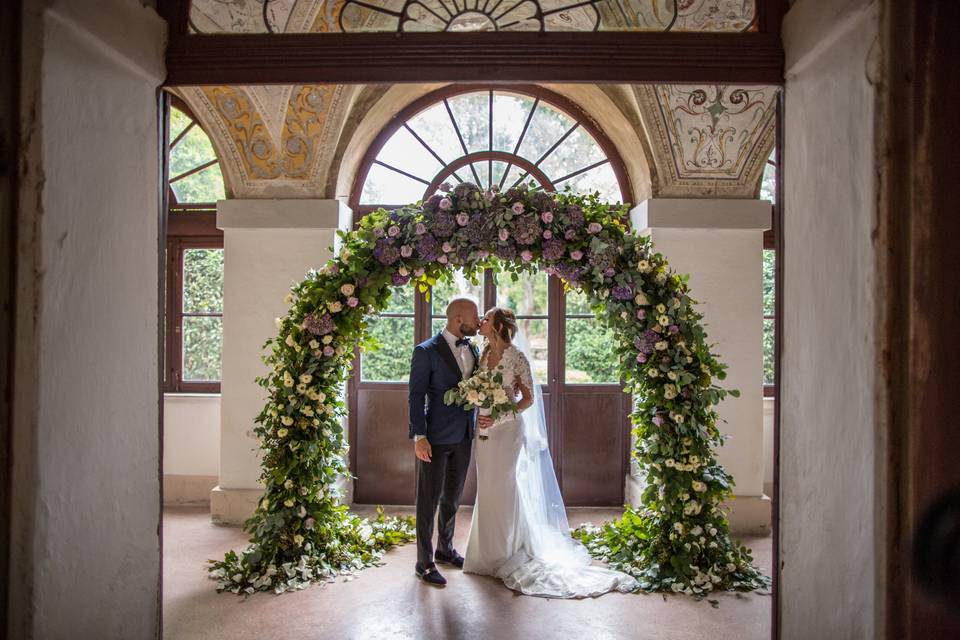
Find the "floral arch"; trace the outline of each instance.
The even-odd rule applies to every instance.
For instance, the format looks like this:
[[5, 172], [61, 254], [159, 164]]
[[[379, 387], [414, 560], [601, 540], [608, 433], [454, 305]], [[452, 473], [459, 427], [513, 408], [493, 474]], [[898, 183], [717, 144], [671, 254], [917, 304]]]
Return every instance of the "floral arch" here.
[[520, 185], [502, 193], [466, 182], [415, 205], [368, 213], [353, 232], [342, 233], [338, 256], [292, 288], [287, 315], [277, 319], [278, 335], [267, 342], [269, 373], [258, 380], [270, 396], [254, 428], [262, 448], [263, 499], [245, 527], [252, 535], [251, 545], [238, 554], [232, 551], [210, 567], [219, 589], [237, 593], [300, 588], [378, 563], [385, 549], [413, 538], [413, 519], [378, 517], [372, 522], [353, 515], [339, 501], [336, 479], [347, 471], [342, 390], [350, 372], [354, 347], [364, 344], [368, 317], [387, 307], [392, 288], [409, 284], [424, 290], [450, 275], [451, 264], [475, 274], [487, 268], [520, 274], [540, 266], [591, 297], [596, 318], [618, 334], [619, 373], [634, 401], [632, 420], [636, 445], [632, 454], [647, 478], [640, 508], [628, 508], [621, 519], [600, 527], [579, 528], [575, 533], [595, 556], [637, 577], [642, 590], [683, 592], [700, 597], [714, 590], [753, 590], [770, 584], [753, 564], [749, 550], [732, 542], [722, 502], [732, 494], [733, 478], [717, 463], [713, 450], [722, 443], [715, 406], [729, 393], [715, 383], [725, 377], [725, 367], [712, 352], [685, 277], [671, 271], [662, 255], [655, 252], [648, 237], [631, 232], [622, 221], [623, 206], [607, 205], [595, 195], [556, 194]]

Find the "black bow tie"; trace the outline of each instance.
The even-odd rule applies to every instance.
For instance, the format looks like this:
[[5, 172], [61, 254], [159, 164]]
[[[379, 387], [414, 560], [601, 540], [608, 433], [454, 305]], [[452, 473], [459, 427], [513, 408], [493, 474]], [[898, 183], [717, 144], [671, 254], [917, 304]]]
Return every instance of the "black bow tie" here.
[[464, 346], [471, 347], [472, 345], [471, 341], [467, 338], [461, 338], [456, 341], [455, 346], [460, 347], [460, 346]]

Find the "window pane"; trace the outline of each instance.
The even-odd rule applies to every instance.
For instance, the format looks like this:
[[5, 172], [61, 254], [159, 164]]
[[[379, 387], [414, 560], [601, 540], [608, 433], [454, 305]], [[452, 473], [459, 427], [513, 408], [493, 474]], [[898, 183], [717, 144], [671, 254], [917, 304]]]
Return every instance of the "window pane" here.
[[519, 180], [521, 184], [528, 185], [532, 182], [536, 186], [540, 186], [540, 182], [527, 173], [526, 170], [520, 168], [515, 165], [512, 165], [507, 173], [506, 178], [503, 182], [503, 190], [506, 190], [516, 185]]
[[520, 274], [518, 281], [513, 281], [510, 274], [501, 273], [496, 275], [497, 281], [497, 305], [512, 310], [517, 316], [532, 315], [548, 315], [548, 277], [545, 273], [529, 274]]
[[170, 184], [178, 203], [212, 203], [226, 198], [224, 184], [220, 164], [215, 164], [205, 169]]
[[398, 287], [392, 289], [391, 298], [383, 313], [399, 313], [414, 314], [415, 286], [404, 286]]
[[408, 123], [416, 132], [447, 164], [464, 155], [444, 104], [440, 102], [410, 119]]
[[767, 316], [775, 315], [775, 251], [771, 250], [763, 250], [763, 314]]
[[188, 313], [199, 313], [222, 312], [223, 304], [223, 249], [185, 249], [183, 255], [183, 312]]
[[568, 186], [577, 193], [591, 193], [595, 191], [599, 192], [600, 198], [606, 202], [617, 203], [622, 202], [622, 196], [616, 176], [609, 162], [601, 165], [555, 185], [558, 192], [562, 191]]
[[538, 106], [518, 151], [519, 155], [535, 162], [574, 125], [574, 121], [564, 114], [542, 103]]
[[402, 318], [391, 318], [377, 317], [369, 319], [368, 333], [382, 345], [379, 349], [363, 353], [361, 357], [362, 380], [367, 381], [407, 382], [409, 375], [409, 370], [414, 342], [414, 319], [406, 317]]
[[775, 151], [770, 154], [770, 162], [766, 163], [761, 183], [759, 199], [768, 201], [772, 204], [776, 204], [776, 168], [772, 161], [774, 158]]
[[567, 318], [566, 323], [566, 361], [565, 382], [569, 384], [586, 383], [615, 383], [619, 382], [617, 373], [618, 359], [615, 351], [616, 339], [612, 330], [601, 325], [594, 318]]
[[[377, 164], [373, 164], [370, 168], [361, 196], [361, 204], [379, 204], [400, 205], [416, 202], [422, 199], [427, 186], [422, 183]], [[407, 167], [401, 166], [400, 169], [406, 171]]]
[[532, 358], [531, 367], [536, 381], [542, 385], [548, 382], [547, 372], [548, 368], [548, 321], [544, 319], [522, 319], [518, 319], [518, 327], [524, 334], [529, 344]]
[[174, 139], [192, 122], [190, 118], [181, 111], [173, 107], [170, 112], [169, 137], [168, 144], [173, 142]]
[[478, 279], [478, 284], [471, 283], [464, 275], [462, 270], [458, 270], [453, 273], [453, 282], [439, 281], [431, 290], [431, 310], [432, 316], [444, 316], [449, 302], [456, 297], [466, 297], [475, 301], [479, 308], [482, 304], [482, 277]]
[[470, 153], [489, 150], [489, 92], [484, 91], [452, 97], [448, 99], [449, 104], [457, 123], [459, 130]]
[[221, 377], [222, 317], [183, 317], [183, 370], [182, 375], [184, 381], [219, 381]]
[[593, 312], [590, 307], [592, 300], [580, 291], [572, 290], [567, 293], [566, 298], [566, 315], [572, 315], [587, 314], [592, 316]]
[[764, 319], [763, 324], [763, 356], [764, 384], [774, 384], [774, 379], [774, 319]]
[[[440, 171], [443, 167], [407, 129], [401, 128], [390, 138], [378, 154], [377, 159], [398, 168], [429, 181]], [[420, 188], [421, 194], [425, 188]]]
[[589, 133], [583, 127], [579, 127], [568, 136], [543, 162], [539, 167], [552, 179], [557, 179], [605, 159], [605, 154]]
[[217, 158], [209, 138], [199, 126], [194, 126], [170, 152], [170, 177], [172, 178], [209, 161]]
[[494, 100], [494, 149], [513, 153], [529, 112], [533, 105], [533, 99], [525, 96], [495, 93]]

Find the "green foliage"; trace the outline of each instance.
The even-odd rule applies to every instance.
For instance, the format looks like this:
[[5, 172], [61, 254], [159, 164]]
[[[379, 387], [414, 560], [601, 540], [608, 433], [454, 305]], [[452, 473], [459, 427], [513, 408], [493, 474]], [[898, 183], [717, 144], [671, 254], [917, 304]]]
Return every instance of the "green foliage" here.
[[566, 382], [571, 383], [583, 382], [590, 383], [615, 383], [619, 381], [618, 374], [619, 357], [617, 353], [617, 340], [612, 330], [591, 319], [566, 319]]
[[[185, 314], [196, 313], [222, 313], [223, 285], [223, 249], [186, 249], [183, 256], [183, 310]], [[221, 377], [222, 317], [217, 316], [184, 316], [183, 321], [183, 379], [198, 381], [218, 381]]]
[[[225, 198], [224, 182], [219, 164], [215, 164], [187, 177], [170, 182], [178, 203], [212, 203]], [[198, 125], [194, 125], [170, 152], [170, 175], [171, 179], [183, 174], [212, 160], [216, 160], [216, 155], [210, 140]], [[182, 112], [174, 108], [170, 116], [170, 144], [190, 123], [190, 119]]]
[[[775, 268], [776, 252], [772, 250], [763, 250], [763, 304], [765, 316], [773, 316], [775, 309]], [[763, 326], [763, 376], [765, 384], [773, 384], [774, 380], [774, 320], [770, 319], [764, 319]]]
[[[252, 535], [250, 547], [211, 564], [219, 588], [239, 593], [270, 589], [282, 591], [377, 563], [384, 547], [413, 538], [410, 520], [384, 519], [371, 524], [350, 514], [339, 501], [336, 479], [347, 472], [342, 388], [350, 372], [353, 349], [373, 342], [370, 317], [387, 309], [392, 287], [408, 280], [423, 291], [450, 278], [454, 267], [473, 279], [489, 267], [511, 278], [537, 272], [537, 264], [561, 273], [566, 285], [592, 302], [597, 320], [615, 334], [616, 374], [635, 401], [631, 418], [636, 444], [632, 454], [645, 478], [642, 506], [601, 527], [582, 527], [575, 533], [597, 557], [638, 578], [642, 589], [681, 592], [700, 597], [716, 589], [758, 589], [770, 583], [753, 564], [749, 552], [731, 539], [722, 503], [732, 496], [733, 480], [717, 461], [713, 450], [722, 445], [716, 405], [738, 392], [720, 387], [726, 368], [712, 351], [685, 277], [672, 271], [647, 237], [631, 234], [620, 219], [624, 207], [610, 207], [594, 195], [555, 194], [549, 197], [525, 189], [484, 196], [474, 187], [458, 187], [443, 205], [456, 215], [477, 216], [494, 231], [517, 232], [519, 214], [549, 210], [554, 215], [525, 219], [524, 225], [536, 224], [538, 231], [516, 259], [494, 259], [496, 246], [472, 239], [467, 218], [452, 232], [421, 206], [369, 213], [352, 232], [341, 234], [342, 248], [337, 257], [293, 287], [288, 314], [277, 320], [278, 336], [268, 341], [267, 374], [258, 380], [270, 398], [257, 420], [256, 434], [261, 443], [264, 498], [245, 527]], [[412, 243], [435, 228], [448, 246], [427, 260], [408, 250]], [[543, 230], [565, 237], [562, 255], [543, 256]], [[571, 212], [583, 213], [579, 223]]]

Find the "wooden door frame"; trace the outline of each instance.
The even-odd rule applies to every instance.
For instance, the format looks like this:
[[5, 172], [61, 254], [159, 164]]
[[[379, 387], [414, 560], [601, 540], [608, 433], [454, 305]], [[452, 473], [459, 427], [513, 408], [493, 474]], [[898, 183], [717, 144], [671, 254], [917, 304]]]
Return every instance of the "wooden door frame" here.
[[187, 33], [190, 0], [158, 0], [158, 10], [169, 23], [169, 42], [166, 56], [167, 86], [243, 84], [359, 84], [421, 82], [491, 82], [692, 83], [783, 84], [783, 53], [780, 37], [780, 24], [787, 7], [786, 0], [757, 0], [756, 31], [735, 33], [673, 32], [617, 32], [369, 33], [245, 34], [191, 35]]
[[953, 29], [960, 20], [960, 6], [949, 1], [911, 2], [884, 0], [881, 5], [880, 48], [885, 54], [878, 91], [877, 161], [879, 168], [879, 224], [878, 231], [881, 320], [879, 366], [883, 386], [880, 390], [877, 518], [878, 567], [877, 629], [887, 639], [957, 638], [960, 620], [925, 594], [915, 581], [908, 548], [918, 523], [932, 502], [948, 490], [960, 488], [960, 441], [956, 436], [956, 386], [960, 377], [960, 293], [957, 286], [960, 263], [956, 240], [960, 235], [960, 218], [954, 213], [960, 198], [960, 183], [954, 175], [952, 157], [960, 141], [954, 108], [960, 98], [960, 74], [956, 65], [960, 47]]

